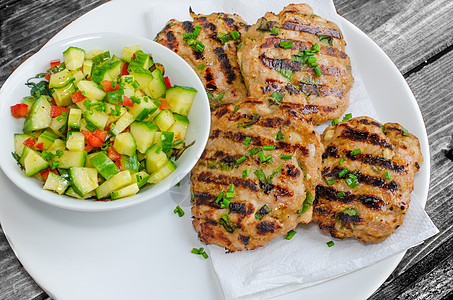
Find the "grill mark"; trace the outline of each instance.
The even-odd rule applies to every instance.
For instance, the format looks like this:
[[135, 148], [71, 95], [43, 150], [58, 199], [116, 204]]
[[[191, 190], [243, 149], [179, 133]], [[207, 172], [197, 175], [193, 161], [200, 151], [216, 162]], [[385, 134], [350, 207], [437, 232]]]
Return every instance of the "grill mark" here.
[[173, 31], [170, 30], [165, 33], [167, 38], [167, 40], [165, 44], [168, 48], [177, 52], [179, 47], [178, 48], [179, 44], [173, 32]]
[[277, 225], [273, 222], [267, 221], [262, 221], [256, 225], [257, 231], [257, 233], [261, 235], [265, 235], [269, 233], [274, 233], [275, 229], [279, 227], [278, 225], [276, 226]]
[[294, 194], [294, 192], [288, 189], [281, 186], [277, 185], [274, 196], [275, 198], [282, 197], [292, 197]]
[[273, 79], [268, 78], [265, 82], [265, 86], [261, 86], [263, 93], [274, 92], [281, 92], [288, 91], [291, 95], [295, 94], [297, 95], [302, 92], [308, 94], [312, 94], [318, 96], [334, 96], [338, 98], [343, 98], [344, 95], [342, 90], [337, 88], [318, 84], [312, 84], [300, 83], [300, 89], [298, 89], [293, 85], [286, 85]]
[[264, 104], [264, 102], [255, 98], [249, 98], [251, 97], [245, 99], [248, 99], [243, 102], [243, 103], [256, 104], [254, 105]]
[[221, 130], [214, 130], [213, 132], [212, 130], [210, 137], [209, 135], [209, 139], [213, 140], [218, 138], [220, 136]]
[[402, 130], [398, 128], [389, 126], [390, 127], [386, 127], [386, 130], [391, 130], [396, 131], [402, 133], [403, 133], [403, 130]]
[[356, 176], [358, 182], [361, 183], [388, 190], [399, 190], [399, 185], [395, 181], [391, 181], [387, 183], [386, 180], [380, 177], [364, 174], [358, 171], [349, 172], [340, 178], [339, 173], [345, 169], [336, 165], [329, 173], [329, 168], [324, 169], [322, 173], [323, 177], [332, 177], [338, 179], [344, 179], [348, 178], [349, 174], [352, 174]]
[[309, 33], [314, 34], [317, 36], [321, 35], [326, 36], [333, 37], [339, 39], [341, 39], [341, 33], [337, 30], [329, 28], [312, 27], [312, 26], [297, 23], [297, 22], [290, 21], [286, 21], [286, 22], [282, 24], [281, 29], [289, 30], [294, 31], [305, 32]]
[[329, 215], [330, 214], [330, 210], [329, 209], [316, 206], [314, 206], [313, 210], [313, 214], [319, 216], [324, 216], [324, 217]]
[[[222, 117], [224, 115], [229, 112], [230, 112], [230, 111], [227, 106], [222, 106], [218, 108], [215, 112], [215, 116], [218, 118]], [[220, 131], [219, 129], [218, 131]]]
[[300, 62], [284, 59], [270, 58], [264, 55], [264, 53], [259, 56], [259, 57], [265, 66], [271, 69], [289, 70], [294, 71], [300, 71], [301, 69], [301, 64]]
[[332, 157], [337, 158], [339, 157], [338, 152], [337, 154], [338, 148], [335, 146], [328, 146], [325, 151], [322, 155], [322, 159], [327, 159], [325, 158]]
[[278, 86], [281, 86], [281, 83], [276, 80], [271, 78], [267, 78], [265, 81], [265, 83], [266, 85], [261, 87], [263, 93], [274, 92], [274, 91], [281, 92], [282, 92], [286, 89]]
[[208, 67], [207, 69], [206, 67], [204, 78], [206, 81], [206, 89], [209, 91], [217, 91], [217, 87], [212, 71], [212, 69]]
[[192, 22], [188, 21], [184, 21], [183, 23], [182, 21], [182, 26], [185, 32], [190, 33], [192, 33], [195, 29], [195, 28]]
[[342, 124], [346, 128], [341, 132], [340, 137], [341, 138], [347, 139], [355, 141], [363, 142], [367, 144], [371, 144], [390, 149], [392, 149], [392, 147], [386, 140], [381, 138], [378, 134], [374, 133], [371, 133], [367, 131], [362, 131], [354, 129], [345, 124]]
[[297, 114], [300, 114], [305, 115], [317, 113], [320, 111], [327, 112], [327, 113], [332, 111], [336, 108], [329, 106], [328, 106], [306, 105], [298, 103], [284, 102], [286, 103], [281, 104], [280, 106], [281, 108], [290, 109], [289, 113], [297, 117], [302, 117]]
[[240, 203], [234, 202], [236, 203], [230, 203], [229, 206], [230, 211], [241, 215], [244, 216], [248, 213], [246, 211], [246, 207], [245, 203]]
[[250, 190], [254, 192], [258, 192], [258, 188], [255, 183], [255, 182], [250, 179], [246, 179], [235, 177], [233, 177], [222, 174], [217, 175], [217, 176], [210, 172], [201, 172], [196, 179], [197, 180], [201, 182], [207, 183], [211, 183], [226, 186], [228, 186], [232, 184], [237, 187], [239, 186]]
[[214, 52], [217, 56], [219, 62], [223, 73], [227, 79], [227, 83], [230, 84], [237, 78], [236, 73], [235, 73], [233, 68], [231, 65], [227, 55], [222, 47], [217, 47], [214, 51]]
[[320, 96], [320, 90], [318, 86], [319, 85], [313, 84], [300, 83], [300, 91], [306, 94], [310, 95], [314, 95], [318, 97]]
[[286, 170], [286, 175], [291, 177], [296, 178], [300, 176], [301, 174], [301, 173], [300, 169], [293, 165], [288, 164], [287, 166], [286, 164], [287, 172]]
[[[259, 47], [264, 49], [273, 47], [276, 48], [285, 48], [279, 45], [281, 41], [293, 41], [292, 46], [293, 44], [293, 49], [297, 49], [301, 51], [311, 48], [313, 44], [297, 40], [288, 39], [284, 39], [277, 37], [270, 37], [265, 40], [265, 42]], [[338, 49], [333, 47], [321, 46], [319, 53], [329, 56], [344, 59], [348, 57], [346, 53]]]
[[215, 196], [209, 193], [203, 192], [201, 193], [195, 192], [194, 195], [196, 202], [195, 200], [196, 205], [201, 206], [199, 205], [209, 206], [218, 209], [220, 209], [220, 203], [216, 203], [217, 196]]
[[341, 197], [337, 196], [338, 191], [331, 187], [326, 187], [319, 184], [316, 188], [316, 199], [321, 198], [326, 200], [330, 202], [335, 201], [346, 203], [357, 202], [362, 204], [368, 208], [375, 210], [381, 210], [385, 204], [383, 200], [376, 197], [372, 195], [360, 194], [353, 194], [349, 192], [345, 192], [345, 196]]
[[239, 239], [246, 247], [249, 243], [250, 237], [248, 236], [239, 235]]
[[351, 155], [350, 152], [346, 152], [346, 157], [351, 160], [357, 160], [365, 164], [379, 166], [398, 173], [407, 173], [407, 171], [406, 166], [402, 165], [402, 166], [390, 160], [386, 160], [385, 158], [377, 156], [374, 156], [370, 154], [363, 154]]
[[265, 118], [264, 120], [262, 117], [258, 123], [258, 124], [264, 127], [271, 128], [275, 128], [284, 126], [288, 126], [291, 124], [290, 120], [286, 119], [285, 121], [284, 119], [277, 117], [273, 117], [275, 118]]
[[336, 217], [339, 222], [340, 220], [340, 222], [343, 227], [347, 227], [350, 228], [352, 222], [352, 224], [361, 222], [362, 219], [361, 219], [360, 215], [351, 215], [341, 212], [340, 212], [336, 214]]
[[381, 124], [378, 123], [378, 122], [367, 119], [358, 119], [360, 120], [356, 120], [356, 122], [361, 124], [374, 126], [380, 128], [381, 128]]

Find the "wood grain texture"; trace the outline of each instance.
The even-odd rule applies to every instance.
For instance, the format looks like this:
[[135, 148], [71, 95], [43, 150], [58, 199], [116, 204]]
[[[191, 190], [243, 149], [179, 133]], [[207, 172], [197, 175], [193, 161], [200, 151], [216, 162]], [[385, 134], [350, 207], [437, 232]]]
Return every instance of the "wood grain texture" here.
[[[431, 162], [431, 181], [426, 211], [440, 231], [438, 235], [409, 250], [399, 265], [380, 288], [370, 298], [371, 300], [390, 299], [445, 299], [453, 294], [453, 124], [453, 24], [453, 0], [404, 0], [400, 1], [386, 0], [382, 1], [334, 0], [338, 12], [371, 37], [387, 54], [405, 76], [417, 100], [426, 124], [431, 152]], [[66, 1], [0, 0], [0, 86], [18, 64], [37, 50], [68, 23], [106, 1]], [[0, 228], [0, 299], [50, 299], [46, 295], [20, 265]]]

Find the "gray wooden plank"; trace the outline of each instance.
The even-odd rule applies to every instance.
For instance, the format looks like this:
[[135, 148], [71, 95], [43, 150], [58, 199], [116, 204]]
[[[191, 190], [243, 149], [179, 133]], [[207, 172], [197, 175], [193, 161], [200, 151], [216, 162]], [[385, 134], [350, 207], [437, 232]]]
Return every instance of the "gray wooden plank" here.
[[435, 55], [441, 52], [453, 44], [453, 1], [449, 0], [380, 1], [340, 0], [335, 2], [338, 12], [364, 31], [385, 51], [403, 74], [409, 71]]

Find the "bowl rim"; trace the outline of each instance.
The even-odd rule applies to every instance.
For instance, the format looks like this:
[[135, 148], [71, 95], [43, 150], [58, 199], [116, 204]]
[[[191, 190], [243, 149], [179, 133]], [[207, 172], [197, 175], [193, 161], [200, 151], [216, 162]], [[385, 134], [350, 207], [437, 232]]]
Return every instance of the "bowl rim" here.
[[[78, 35], [46, 44], [38, 51], [21, 62], [12, 72], [6, 80], [0, 90], [0, 116], [10, 114], [9, 107], [19, 101], [4, 99], [15, 94], [13, 86], [14, 81], [25, 82], [22, 72], [25, 68], [49, 54], [56, 48], [62, 48], [72, 46], [76, 46], [81, 43], [100, 40], [114, 39], [120, 41], [121, 47], [127, 46], [129, 40], [136, 44], [140, 44], [141, 49], [156, 56], [170, 56], [170, 65], [178, 65], [178, 69], [182, 69], [185, 79], [196, 82], [195, 87], [198, 91], [196, 98], [200, 102], [201, 114], [206, 116], [201, 121], [204, 125], [197, 127], [196, 136], [196, 142], [193, 149], [193, 157], [188, 159], [171, 174], [156, 185], [148, 186], [142, 193], [111, 201], [104, 201], [82, 200], [42, 189], [37, 193], [37, 189], [20, 185], [29, 179], [19, 167], [11, 168], [10, 160], [14, 160], [11, 156], [5, 157], [0, 156], [0, 168], [12, 183], [32, 197], [50, 205], [64, 209], [85, 212], [92, 212], [109, 211], [129, 207], [153, 199], [166, 192], [190, 172], [202, 154], [209, 137], [210, 123], [210, 110], [209, 101], [203, 85], [197, 74], [184, 59], [166, 47], [152, 40], [142, 37], [122, 33], [106, 32], [98, 32]], [[0, 128], [0, 133], [10, 131], [14, 136], [14, 129]], [[167, 60], [159, 60], [164, 66], [168, 65], [168, 57]], [[151, 196], [146, 196], [149, 190], [153, 192]], [[154, 55], [157, 48], [160, 54]], [[60, 57], [65, 49], [61, 49]]]

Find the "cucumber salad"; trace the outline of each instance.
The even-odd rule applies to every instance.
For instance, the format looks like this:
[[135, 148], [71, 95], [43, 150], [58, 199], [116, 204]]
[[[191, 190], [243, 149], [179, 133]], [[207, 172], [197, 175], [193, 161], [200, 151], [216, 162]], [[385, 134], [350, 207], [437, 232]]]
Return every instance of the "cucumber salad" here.
[[11, 106], [11, 114], [17, 118], [25, 118], [23, 132], [14, 134], [15, 150], [12, 154], [27, 176], [31, 176], [43, 181], [43, 189], [81, 199], [113, 200], [135, 194], [146, 185], [155, 184], [165, 178], [177, 168], [174, 162], [193, 142], [187, 146], [185, 139], [189, 124], [188, 115], [197, 91], [191, 87], [171, 85], [163, 65], [154, 62], [151, 55], [141, 50], [139, 45], [124, 48], [121, 57], [111, 55], [109, 51], [95, 50], [88, 52], [76, 47], [69, 47], [63, 54], [63, 62], [54, 59], [46, 73], [41, 73], [24, 83], [31, 88], [31, 96], [24, 97], [21, 103]]

